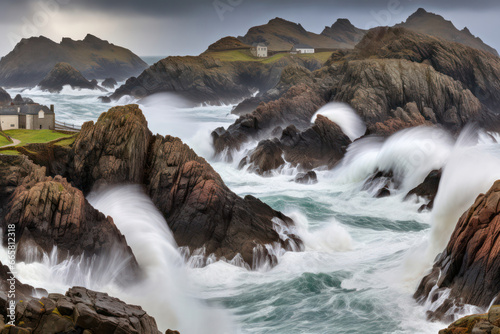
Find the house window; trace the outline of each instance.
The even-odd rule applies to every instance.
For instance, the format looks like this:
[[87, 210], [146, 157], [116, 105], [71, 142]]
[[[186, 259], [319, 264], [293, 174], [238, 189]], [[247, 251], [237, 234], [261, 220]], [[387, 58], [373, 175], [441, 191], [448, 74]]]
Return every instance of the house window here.
[[10, 127], [15, 127], [15, 124], [11, 124]]

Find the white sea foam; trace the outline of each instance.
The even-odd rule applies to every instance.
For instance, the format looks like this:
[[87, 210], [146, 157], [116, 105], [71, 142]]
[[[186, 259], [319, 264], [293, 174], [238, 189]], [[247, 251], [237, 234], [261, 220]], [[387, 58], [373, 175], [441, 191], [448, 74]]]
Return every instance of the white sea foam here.
[[347, 104], [338, 102], [330, 102], [324, 106], [319, 109], [313, 116], [310, 123], [314, 123], [318, 114], [326, 117], [338, 125], [347, 136], [353, 141], [358, 138], [364, 135], [366, 131], [366, 126], [360, 116], [356, 113], [354, 109]]

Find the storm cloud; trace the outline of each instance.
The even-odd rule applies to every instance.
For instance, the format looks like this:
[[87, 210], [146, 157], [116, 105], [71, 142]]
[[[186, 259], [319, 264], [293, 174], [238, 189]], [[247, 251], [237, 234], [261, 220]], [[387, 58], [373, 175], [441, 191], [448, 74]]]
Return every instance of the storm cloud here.
[[423, 0], [285, 0], [184, 0], [180, 1], [164, 0], [9, 0], [2, 1], [0, 13], [0, 54], [5, 56], [21, 38], [43, 35], [59, 42], [63, 36], [81, 40], [87, 33], [91, 33], [115, 44], [125, 46], [140, 55], [194, 55], [204, 51], [208, 45], [222, 37], [243, 35], [252, 26], [264, 24], [274, 17], [279, 17], [302, 24], [307, 30], [320, 33], [325, 26], [330, 26], [339, 18], [349, 18], [354, 25], [365, 29], [380, 25], [393, 25], [404, 20], [420, 7], [439, 14], [450, 20], [460, 29], [466, 26], [476, 35], [495, 48], [500, 49], [499, 24], [500, 4], [499, 0], [443, 0], [439, 1]]

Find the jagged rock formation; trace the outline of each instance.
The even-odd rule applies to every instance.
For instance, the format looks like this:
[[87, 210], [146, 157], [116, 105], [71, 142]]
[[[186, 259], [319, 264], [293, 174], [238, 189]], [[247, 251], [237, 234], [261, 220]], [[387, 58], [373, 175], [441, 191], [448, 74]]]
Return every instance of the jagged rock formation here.
[[[235, 109], [234, 113], [245, 114], [227, 129], [216, 129], [213, 133], [214, 145], [217, 154], [227, 151], [230, 160], [232, 150], [241, 148], [242, 144], [252, 139], [271, 139], [270, 134], [273, 127], [294, 125], [303, 131], [314, 112], [329, 101], [338, 101], [350, 104], [367, 125], [368, 133], [388, 136], [402, 129], [422, 125], [440, 124], [455, 133], [470, 121], [477, 121], [490, 129], [500, 123], [492, 110], [496, 110], [500, 93], [500, 59], [488, 53], [459, 44], [445, 41], [401, 28], [377, 28], [369, 31], [353, 50], [334, 52], [328, 62], [320, 69], [307, 74], [297, 68], [289, 67], [275, 88], [260, 96], [247, 100]], [[252, 107], [257, 108], [249, 113]]]
[[38, 182], [46, 178], [46, 168], [37, 165], [24, 156], [10, 156], [2, 155], [0, 158], [0, 222], [6, 214], [8, 203], [10, 199], [17, 187], [22, 184], [23, 180], [26, 178], [35, 182]]
[[445, 290], [449, 290], [449, 295], [443, 303], [428, 316], [433, 319], [450, 319], [449, 315], [460, 309], [465, 303], [487, 308], [492, 303], [497, 305], [500, 300], [500, 272], [499, 268], [500, 246], [498, 236], [500, 232], [500, 181], [497, 181], [487, 193], [479, 195], [475, 202], [468, 211], [464, 213], [457, 224], [455, 229], [446, 248], [438, 257], [430, 274], [423, 278], [414, 296], [420, 302], [428, 300], [435, 301]]
[[11, 103], [12, 101], [12, 99], [9, 93], [4, 90], [4, 89], [0, 87], [0, 105], [7, 105]]
[[[124, 258], [128, 259], [126, 269], [129, 279], [136, 277], [139, 272], [138, 265], [131, 250], [127, 245], [125, 238], [114, 224], [112, 218], [106, 217], [91, 206], [86, 200], [81, 191], [71, 186], [66, 180], [58, 176], [54, 178], [48, 177], [41, 180], [27, 178], [16, 188], [9, 203], [7, 213], [2, 222], [2, 229], [6, 230], [8, 225], [16, 224], [17, 256], [17, 261], [40, 261], [45, 253], [50, 253], [55, 245], [57, 247], [60, 261], [69, 255], [74, 256], [82, 255], [89, 258], [95, 255], [103, 257], [112, 253], [120, 254]], [[5, 234], [4, 243], [8, 239]], [[41, 169], [34, 172], [41, 173]]]
[[97, 79], [111, 77], [121, 80], [137, 75], [147, 68], [147, 64], [129, 50], [107, 42], [89, 34], [82, 41], [77, 41], [67, 38], [63, 38], [62, 42], [58, 44], [42, 36], [21, 40], [11, 52], [0, 60], [0, 85], [11, 87], [18, 87], [35, 86], [48, 74], [57, 63], [66, 62], [72, 66], [88, 79]]
[[[296, 127], [292, 125], [286, 128], [282, 133], [280, 139], [267, 140], [260, 142], [256, 149], [253, 150], [248, 158], [243, 158], [249, 161], [251, 170], [261, 174], [265, 174], [284, 165], [285, 161], [290, 163], [293, 167], [298, 166], [303, 170], [310, 170], [320, 166], [326, 166], [330, 168], [334, 166], [341, 160], [345, 153], [347, 147], [351, 142], [349, 138], [343, 133], [340, 127], [322, 115], [318, 115], [314, 125], [303, 132], [299, 132]], [[244, 165], [243, 161], [240, 166]]]
[[146, 70], [138, 77], [131, 78], [111, 95], [111, 98], [116, 100], [125, 95], [129, 95], [139, 98], [162, 92], [174, 92], [192, 102], [217, 104], [224, 103], [234, 103], [251, 96], [257, 90], [265, 92], [272, 88], [279, 82], [282, 70], [290, 64], [298, 64], [313, 70], [322, 66], [318, 61], [298, 58], [283, 58], [276, 62], [269, 64], [251, 61], [221, 61], [207, 54], [196, 57], [168, 57], [156, 63]]
[[350, 45], [354, 45], [360, 41], [366, 33], [368, 31], [361, 29], [357, 28], [347, 19], [339, 19], [330, 27], [326, 27], [321, 34], [341, 43], [344, 43]]
[[[97, 334], [114, 333], [147, 334], [160, 334], [155, 319], [148, 315], [140, 306], [130, 305], [105, 293], [97, 292], [80, 287], [73, 287], [68, 290], [65, 295], [59, 294], [50, 294], [46, 297], [38, 298], [28, 298], [18, 302], [15, 312], [15, 326], [1, 328], [5, 331], [16, 333], [62, 333], [66, 334], [73, 333], [93, 333]], [[6, 296], [0, 296], [0, 309], [6, 309]]]
[[265, 132], [270, 133], [274, 127], [292, 124], [296, 126], [299, 130], [307, 128], [313, 115], [320, 107], [326, 103], [326, 98], [321, 92], [317, 92], [307, 84], [303, 83], [292, 87], [278, 100], [265, 103], [259, 105], [256, 110], [249, 114], [242, 116], [232, 125], [226, 131], [222, 128], [216, 129], [212, 134], [216, 153], [220, 153], [227, 149], [232, 150], [238, 150], [244, 142], [254, 138], [265, 137]]
[[405, 198], [407, 200], [415, 195], [420, 198], [426, 199], [428, 204], [424, 204], [419, 208], [419, 212], [426, 210], [432, 210], [434, 204], [434, 200], [437, 194], [442, 173], [442, 170], [432, 170], [422, 183], [413, 189], [409, 191]]
[[99, 89], [97, 82], [93, 82], [89, 81], [77, 70], [67, 63], [57, 63], [54, 67], [45, 77], [38, 85], [42, 90], [49, 91], [53, 93], [57, 93], [61, 91], [65, 85], [70, 85], [74, 89]]
[[[349, 35], [342, 29], [336, 29], [326, 34], [319, 35], [305, 30], [302, 25], [279, 18], [271, 19], [267, 24], [250, 28], [245, 36], [239, 36], [238, 39], [242, 42], [251, 45], [254, 43], [265, 43], [270, 50], [279, 51], [289, 51], [296, 44], [307, 44], [317, 48], [327, 49], [344, 48], [353, 48], [357, 40], [349, 40]], [[339, 38], [332, 32], [341, 32]], [[342, 28], [337, 26], [335, 28]]]
[[500, 106], [500, 98], [498, 93], [500, 89], [500, 58], [488, 53], [457, 43], [449, 42], [401, 28], [390, 28], [383, 27], [370, 30], [360, 43], [356, 46], [356, 50], [339, 59], [346, 60], [374, 58], [393, 59], [404, 59], [415, 62], [431, 65], [435, 70], [460, 82], [474, 94], [479, 101], [494, 111], [498, 110]]
[[87, 192], [95, 186], [114, 184], [126, 182], [143, 183], [153, 202], [165, 217], [179, 246], [188, 246], [192, 251], [205, 246], [207, 254], [211, 254], [231, 260], [239, 253], [247, 264], [251, 266], [253, 258], [253, 248], [258, 245], [276, 242], [289, 250], [293, 246], [289, 242], [301, 243], [294, 235], [289, 241], [282, 240], [274, 230], [272, 220], [275, 216], [288, 224], [294, 224], [290, 219], [251, 196], [242, 199], [229, 190], [220, 177], [205, 160], [199, 157], [186, 145], [177, 138], [171, 137], [153, 136], [148, 129], [146, 120], [136, 104], [124, 107], [116, 107], [101, 115], [96, 124], [89, 122], [84, 125], [72, 148], [74, 159], [74, 166], [70, 179], [80, 188]]
[[419, 8], [416, 12], [409, 17], [406, 21], [395, 26], [397, 27], [401, 27], [421, 33], [430, 35], [444, 39], [449, 41], [456, 42], [481, 50], [488, 52], [498, 57], [498, 52], [493, 48], [486, 44], [478, 37], [473, 36], [467, 27], [462, 30], [458, 30], [451, 21], [445, 20], [442, 16], [428, 12], [424, 8]]
[[113, 78], [107, 78], [102, 82], [102, 86], [106, 88], [115, 89], [113, 88], [117, 85], [117, 81]]

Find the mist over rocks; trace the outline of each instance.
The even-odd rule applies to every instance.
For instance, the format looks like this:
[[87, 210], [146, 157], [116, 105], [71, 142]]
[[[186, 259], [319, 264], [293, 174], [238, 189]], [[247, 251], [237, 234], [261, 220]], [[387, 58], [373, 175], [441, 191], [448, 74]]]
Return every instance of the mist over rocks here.
[[[291, 233], [285, 241], [274, 229], [273, 218], [279, 218], [286, 226], [293, 227], [293, 221], [279, 212], [275, 211], [259, 200], [252, 198], [241, 198], [228, 189], [220, 177], [210, 165], [179, 139], [169, 136], [153, 136], [147, 126], [146, 119], [137, 105], [129, 105], [121, 107], [115, 107], [100, 116], [97, 122], [87, 122], [83, 126], [70, 150], [56, 163], [45, 160], [49, 173], [54, 170], [63, 171], [64, 176], [85, 194], [102, 187], [126, 183], [143, 184], [146, 192], [165, 218], [179, 246], [186, 246], [192, 251], [204, 247], [208, 255], [213, 253], [217, 258], [234, 259], [237, 253], [250, 268], [253, 264], [254, 248], [259, 245], [276, 244], [288, 250], [296, 250], [301, 248], [301, 240]], [[262, 256], [271, 259], [271, 255], [264, 251]]]
[[90, 89], [92, 90], [97, 89], [104, 90], [98, 86], [97, 81], [89, 81], [78, 71], [69, 64], [61, 62], [55, 65], [53, 69], [45, 76], [43, 80], [39, 82], [38, 86], [43, 90], [48, 91], [52, 93], [58, 93], [62, 90], [64, 85], [70, 85], [72, 89]]

